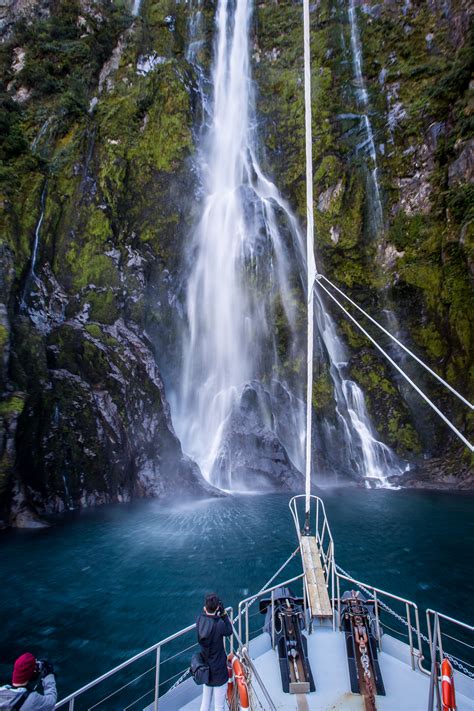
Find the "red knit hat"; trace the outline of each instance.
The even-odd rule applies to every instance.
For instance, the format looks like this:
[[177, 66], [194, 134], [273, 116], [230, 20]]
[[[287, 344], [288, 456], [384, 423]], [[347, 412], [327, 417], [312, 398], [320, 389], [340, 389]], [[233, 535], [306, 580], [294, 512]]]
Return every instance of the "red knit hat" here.
[[13, 685], [26, 685], [31, 680], [35, 673], [36, 669], [36, 658], [30, 653], [23, 653], [15, 662], [13, 671], [12, 682]]

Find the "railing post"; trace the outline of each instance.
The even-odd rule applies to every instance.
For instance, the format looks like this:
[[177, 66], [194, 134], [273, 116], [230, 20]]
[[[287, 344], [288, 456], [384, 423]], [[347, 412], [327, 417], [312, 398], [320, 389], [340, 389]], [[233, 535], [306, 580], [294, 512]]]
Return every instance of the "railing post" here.
[[161, 646], [159, 645], [156, 650], [156, 660], [155, 683], [155, 688], [154, 707], [154, 711], [157, 711], [158, 707], [159, 697], [159, 690], [160, 668], [160, 660]]
[[412, 670], [415, 670], [415, 664], [413, 646], [413, 636], [412, 634], [411, 623], [410, 606], [406, 602], [406, 609], [408, 628], [409, 643], [410, 647], [411, 660]]
[[272, 645], [272, 649], [274, 649], [275, 645], [275, 621], [274, 617], [275, 613], [274, 608], [274, 590], [272, 590], [271, 595], [271, 633]]
[[435, 683], [438, 684], [437, 675], [437, 666], [436, 662], [437, 646], [437, 613], [435, 612], [433, 635], [431, 649], [431, 666], [430, 685], [429, 690], [428, 711], [433, 711], [434, 691]]
[[245, 616], [246, 636], [246, 645], [248, 648], [249, 642], [249, 613], [248, 611], [249, 607], [248, 603], [246, 603], [245, 612]]
[[305, 577], [303, 577], [302, 580], [303, 601], [304, 615], [304, 620], [305, 630], [307, 627], [307, 608], [306, 593], [306, 589], [305, 585], [306, 581]]
[[331, 547], [331, 559], [330, 557], [332, 567], [331, 568], [331, 587], [332, 595], [333, 617], [333, 631], [335, 631], [336, 627], [335, 599], [335, 566], [334, 549], [334, 545], [331, 539], [330, 545]]
[[340, 631], [341, 627], [341, 606], [340, 585], [340, 579], [338, 574], [337, 576], [337, 590], [338, 610], [338, 628]]
[[437, 630], [439, 643], [440, 655], [440, 662], [442, 662], [444, 656], [441, 631], [440, 623], [440, 619], [438, 614], [436, 614], [437, 624]]
[[239, 640], [242, 640], [242, 614], [241, 603], [239, 603], [238, 610], [238, 630]]
[[377, 593], [374, 589], [374, 606], [376, 621], [377, 634], [378, 646], [379, 651], [381, 651], [382, 647], [381, 635], [380, 630], [379, 609], [377, 595]]
[[73, 697], [70, 701], [68, 706], [69, 710], [69, 711], [73, 711], [74, 709], [74, 703], [75, 699]]

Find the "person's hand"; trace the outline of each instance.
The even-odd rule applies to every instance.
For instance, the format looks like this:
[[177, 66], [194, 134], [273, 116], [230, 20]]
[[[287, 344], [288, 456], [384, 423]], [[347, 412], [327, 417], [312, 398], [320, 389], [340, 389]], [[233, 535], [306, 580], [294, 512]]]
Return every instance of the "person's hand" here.
[[42, 663], [41, 675], [42, 679], [50, 674], [55, 674], [54, 667], [52, 663], [46, 660], [45, 659]]

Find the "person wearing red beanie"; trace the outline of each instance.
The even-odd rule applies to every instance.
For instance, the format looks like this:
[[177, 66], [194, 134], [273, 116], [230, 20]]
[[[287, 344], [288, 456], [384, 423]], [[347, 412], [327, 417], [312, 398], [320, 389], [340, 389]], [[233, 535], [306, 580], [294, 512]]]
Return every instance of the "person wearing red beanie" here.
[[[53, 711], [57, 700], [57, 692], [54, 671], [52, 665], [47, 662], [39, 662], [32, 653], [27, 652], [23, 654], [15, 661], [12, 676], [12, 684], [0, 687], [0, 707], [24, 711]], [[36, 691], [42, 686], [42, 693]]]
[[25, 653], [16, 660], [14, 665], [12, 679], [12, 685], [18, 687], [26, 686], [30, 680], [32, 680], [35, 675], [37, 662], [35, 657], [30, 653]]

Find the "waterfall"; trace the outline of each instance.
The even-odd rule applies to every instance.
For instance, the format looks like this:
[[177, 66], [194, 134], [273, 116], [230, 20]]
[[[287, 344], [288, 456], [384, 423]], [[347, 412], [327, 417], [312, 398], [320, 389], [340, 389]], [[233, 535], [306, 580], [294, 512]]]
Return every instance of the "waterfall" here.
[[43, 220], [44, 220], [47, 189], [47, 181], [45, 181], [40, 200], [40, 213], [39, 218], [36, 224], [34, 240], [30, 266], [28, 274], [26, 278], [21, 301], [21, 309], [26, 308], [26, 304], [30, 291], [32, 281], [37, 279], [35, 270]]
[[[272, 375], [279, 365], [273, 328], [275, 303], [280, 303], [293, 340], [297, 344], [295, 300], [290, 287], [290, 255], [281, 228], [282, 218], [291, 237], [300, 238], [295, 229], [295, 220], [273, 184], [264, 177], [255, 155], [253, 100], [249, 66], [248, 27], [251, 9], [247, 0], [238, 0], [235, 8], [226, 0], [222, 0], [217, 8], [216, 23], [217, 36], [212, 77], [213, 96], [211, 105], [203, 111], [204, 135], [197, 166], [204, 196], [201, 215], [191, 240], [191, 267], [186, 296], [188, 331], [183, 348], [183, 365], [175, 421], [185, 449], [198, 461], [206, 478], [227, 488], [232, 486], [229, 472], [213, 473], [215, 462], [222, 458], [221, 446], [228, 418], [246, 383]], [[188, 58], [194, 65], [198, 56], [200, 6], [190, 28], [193, 33], [188, 51]], [[198, 67], [197, 75], [200, 93], [203, 89], [202, 68]]]
[[344, 467], [349, 467], [360, 477], [375, 485], [389, 486], [388, 477], [402, 474], [405, 469], [391, 449], [378, 439], [369, 417], [363, 393], [360, 387], [348, 377], [346, 372], [349, 357], [343, 344], [337, 334], [334, 323], [325, 310], [319, 298], [319, 292], [316, 292], [316, 318], [319, 332], [330, 362], [330, 371], [335, 393], [337, 425], [331, 428], [325, 427], [321, 432], [325, 440], [324, 444], [328, 449], [339, 450], [343, 442], [346, 455]]
[[350, 25], [351, 48], [354, 82], [356, 89], [356, 99], [361, 112], [361, 130], [363, 138], [357, 145], [357, 151], [363, 151], [369, 156], [370, 162], [367, 175], [367, 193], [369, 197], [369, 204], [371, 215], [371, 226], [375, 237], [379, 236], [383, 228], [383, 212], [378, 174], [377, 157], [373, 130], [369, 115], [369, 99], [362, 68], [362, 51], [356, 11], [355, 0], [349, 0], [348, 12]]
[[[304, 241], [297, 219], [276, 187], [263, 173], [257, 157], [256, 121], [249, 61], [249, 22], [251, 14], [250, 0], [220, 0], [216, 16], [216, 37], [212, 75], [212, 101], [204, 100], [203, 125], [199, 128], [196, 167], [200, 181], [200, 217], [187, 245], [189, 273], [186, 296], [187, 329], [183, 338], [180, 389], [171, 396], [174, 423], [185, 450], [198, 462], [205, 477], [215, 485], [230, 490], [240, 485], [234, 480], [233, 453], [229, 451], [228, 432], [235, 418], [235, 410], [240, 402], [239, 418], [251, 416], [259, 431], [273, 429], [289, 457], [289, 466], [303, 467], [304, 407], [299, 387], [281, 381], [282, 368], [275, 333], [276, 309], [286, 326], [293, 360], [304, 360], [304, 334], [297, 322], [298, 303], [305, 301], [302, 276], [305, 269]], [[337, 422], [325, 429], [334, 433], [327, 445], [340, 452], [342, 446], [346, 457], [346, 472], [384, 482], [388, 473], [396, 473], [395, 457], [386, 446], [377, 441], [366, 411], [363, 395], [358, 386], [344, 375], [348, 358], [330, 316], [316, 297], [316, 322], [323, 348], [329, 360], [336, 401]], [[187, 57], [196, 69], [198, 92], [205, 96], [204, 73], [198, 59], [202, 28], [199, 3], [190, 25], [190, 41]]]

